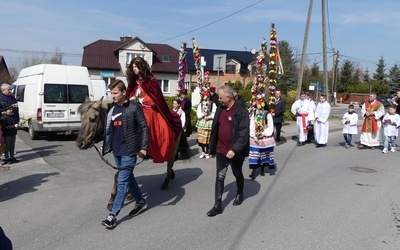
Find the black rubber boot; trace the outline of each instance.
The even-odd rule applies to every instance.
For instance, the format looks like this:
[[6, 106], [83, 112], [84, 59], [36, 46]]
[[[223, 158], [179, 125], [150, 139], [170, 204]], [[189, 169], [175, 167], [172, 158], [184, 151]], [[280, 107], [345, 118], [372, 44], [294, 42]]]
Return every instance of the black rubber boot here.
[[208, 217], [212, 217], [222, 213], [223, 212], [222, 207], [222, 196], [224, 188], [224, 181], [216, 179], [215, 190], [215, 204], [211, 210], [207, 212]]
[[251, 174], [249, 176], [253, 181], [256, 177], [256, 169], [252, 169]]
[[237, 194], [235, 199], [233, 203], [233, 206], [237, 206], [241, 204], [242, 204], [243, 200], [243, 194]]
[[261, 166], [261, 171], [260, 175], [263, 176], [265, 176], [265, 170], [264, 172], [265, 166]]

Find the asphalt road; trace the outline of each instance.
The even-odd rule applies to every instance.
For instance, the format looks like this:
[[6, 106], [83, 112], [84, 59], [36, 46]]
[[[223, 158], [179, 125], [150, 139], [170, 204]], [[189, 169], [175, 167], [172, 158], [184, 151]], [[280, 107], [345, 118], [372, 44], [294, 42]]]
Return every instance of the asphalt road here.
[[[400, 152], [383, 154], [378, 150], [344, 149], [340, 130], [330, 134], [328, 146], [324, 148], [317, 148], [313, 145], [298, 147], [292, 137], [287, 133], [283, 144], [276, 148], [275, 154], [278, 170], [274, 176], [257, 177], [255, 181], [248, 179], [248, 164], [244, 163], [245, 183], [245, 202], [239, 206], [232, 206], [236, 188], [232, 173], [228, 172], [224, 197], [224, 213], [213, 218], [206, 217], [206, 212], [213, 206], [214, 198], [215, 160], [194, 158], [190, 161], [177, 161], [175, 167], [176, 177], [167, 191], [161, 191], [160, 187], [165, 173], [165, 164], [154, 164], [148, 160], [135, 168], [135, 174], [147, 199], [149, 206], [145, 212], [134, 218], [127, 216], [134, 204], [128, 202], [118, 217], [118, 226], [113, 230], [108, 230], [99, 224], [107, 216], [106, 206], [115, 171], [104, 164], [93, 150], [79, 151], [74, 144], [74, 137], [55, 137], [31, 142], [26, 131], [19, 131], [17, 154], [22, 163], [12, 165], [9, 171], [0, 171], [0, 225], [11, 239], [15, 249], [400, 249], [400, 195], [399, 188], [400, 170], [398, 162]], [[198, 154], [198, 147], [192, 146], [193, 152]], [[195, 144], [194, 137], [189, 143]]]

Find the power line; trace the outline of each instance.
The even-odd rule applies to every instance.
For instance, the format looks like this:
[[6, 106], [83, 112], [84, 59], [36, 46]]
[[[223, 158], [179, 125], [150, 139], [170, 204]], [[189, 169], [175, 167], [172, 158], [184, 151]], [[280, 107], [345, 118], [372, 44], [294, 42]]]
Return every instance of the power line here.
[[[10, 49], [0, 48], [0, 52], [1, 51], [12, 53], [32, 54], [49, 54], [51, 55], [57, 53], [57, 52], [36, 51], [28, 50], [24, 50]], [[84, 54], [74, 53], [68, 53], [60, 52], [63, 56], [70, 57], [80, 57]]]
[[160, 43], [180, 37], [196, 31], [204, 28], [221, 21], [239, 13], [256, 5], [260, 3], [265, 0], [261, 0], [253, 4], [247, 6], [241, 9], [226, 16], [216, 20], [204, 25], [194, 29], [169, 38], [163, 40], [156, 43]]

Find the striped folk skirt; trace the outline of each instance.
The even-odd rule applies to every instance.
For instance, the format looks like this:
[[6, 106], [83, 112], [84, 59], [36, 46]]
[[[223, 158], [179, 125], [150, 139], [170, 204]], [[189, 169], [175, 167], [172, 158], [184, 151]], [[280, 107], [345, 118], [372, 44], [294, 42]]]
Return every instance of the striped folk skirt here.
[[250, 149], [248, 158], [249, 164], [250, 169], [255, 169], [261, 166], [265, 166], [274, 165], [274, 147], [266, 147], [268, 148], [262, 147], [264, 148], [256, 147], [250, 145]]
[[199, 119], [196, 125], [197, 129], [197, 136], [198, 134], [197, 141], [199, 146], [208, 146], [210, 138], [211, 132], [211, 130], [213, 119], [207, 120], [203, 119]]

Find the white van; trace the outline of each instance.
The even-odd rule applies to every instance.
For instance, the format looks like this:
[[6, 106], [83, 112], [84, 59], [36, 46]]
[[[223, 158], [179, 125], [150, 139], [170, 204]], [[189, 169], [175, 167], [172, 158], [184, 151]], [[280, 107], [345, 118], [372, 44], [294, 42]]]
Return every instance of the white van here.
[[101, 100], [99, 99], [103, 98], [103, 100], [110, 100], [111, 96], [109, 92], [107, 89], [106, 82], [102, 79], [91, 79], [91, 81], [93, 92], [93, 100]]
[[24, 125], [29, 127], [30, 138], [34, 140], [38, 138], [41, 133], [48, 132], [64, 132], [69, 133], [79, 131], [81, 125], [80, 118], [77, 108], [84, 102], [86, 97], [88, 97], [93, 100], [93, 91], [88, 71], [86, 67], [64, 65], [48, 64], [41, 64], [22, 69], [15, 83], [15, 87], [14, 94], [18, 102], [19, 112], [21, 120], [30, 120]]

